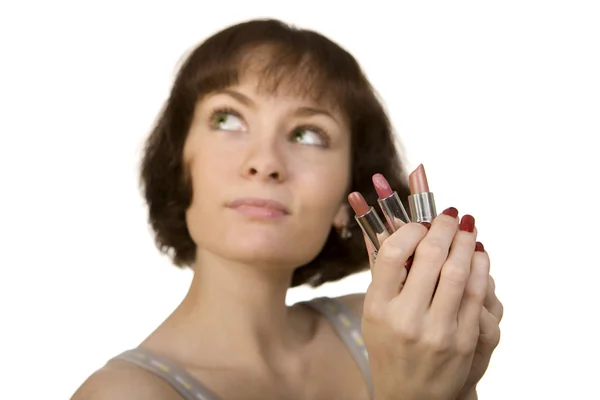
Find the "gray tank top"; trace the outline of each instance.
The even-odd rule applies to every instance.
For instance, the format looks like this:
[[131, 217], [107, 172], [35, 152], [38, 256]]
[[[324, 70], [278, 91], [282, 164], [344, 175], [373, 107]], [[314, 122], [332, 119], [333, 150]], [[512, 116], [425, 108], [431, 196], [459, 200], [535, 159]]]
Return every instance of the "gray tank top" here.
[[[324, 315], [332, 325], [337, 334], [348, 348], [363, 374], [370, 394], [370, 398], [373, 399], [373, 390], [368, 361], [368, 355], [362, 338], [360, 318], [338, 300], [326, 297], [320, 297], [304, 303]], [[217, 396], [182, 368], [170, 361], [156, 355], [140, 346], [117, 355], [113, 360], [120, 360], [132, 363], [158, 376], [167, 382], [186, 400], [222, 400]]]

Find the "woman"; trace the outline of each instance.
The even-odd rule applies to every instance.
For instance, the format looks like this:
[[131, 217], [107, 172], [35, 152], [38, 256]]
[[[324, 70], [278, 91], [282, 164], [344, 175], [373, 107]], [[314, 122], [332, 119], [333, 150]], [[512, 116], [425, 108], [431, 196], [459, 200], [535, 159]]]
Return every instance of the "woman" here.
[[[434, 219], [430, 227], [410, 222], [386, 239], [375, 260], [373, 247], [364, 239], [346, 199], [350, 192], [361, 192], [372, 205], [377, 197], [370, 178], [380, 172], [404, 200], [410, 194], [386, 113], [354, 58], [330, 40], [314, 32], [292, 28], [276, 20], [254, 20], [232, 26], [212, 36], [192, 52], [182, 66], [164, 108], [148, 140], [142, 164], [142, 182], [157, 245], [179, 266], [193, 267], [194, 277], [188, 293], [180, 305], [141, 345], [112, 359], [81, 386], [73, 399], [472, 399], [498, 340], [502, 306], [494, 294], [487, 254], [476, 240], [476, 230], [471, 216], [460, 219], [452, 207]], [[287, 307], [285, 301], [288, 288], [308, 283], [315, 287], [367, 269], [370, 261], [374, 277], [367, 293], [300, 303]], [[415, 253], [409, 280], [404, 264]]]

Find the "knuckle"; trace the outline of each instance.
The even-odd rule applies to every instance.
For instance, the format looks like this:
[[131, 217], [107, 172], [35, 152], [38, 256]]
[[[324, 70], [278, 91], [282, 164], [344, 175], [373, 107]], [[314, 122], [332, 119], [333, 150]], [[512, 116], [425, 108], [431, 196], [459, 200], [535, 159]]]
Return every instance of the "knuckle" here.
[[389, 242], [388, 238], [382, 245], [380, 249], [377, 254], [377, 263], [391, 263], [396, 264], [402, 261], [403, 259], [408, 258], [407, 250], [399, 243]]
[[495, 282], [494, 277], [493, 279], [492, 275], [489, 275], [488, 282], [488, 286], [491, 291], [491, 292], [495, 292], [496, 285]]
[[486, 295], [486, 289], [484, 286], [478, 285], [467, 285], [464, 292], [464, 296], [468, 298], [482, 303], [485, 299]]
[[416, 324], [399, 318], [392, 320], [390, 327], [395, 337], [399, 340], [405, 343], [410, 343], [410, 344], [419, 342], [421, 335], [421, 331], [420, 327]]
[[468, 357], [472, 355], [475, 351], [477, 346], [477, 338], [474, 339], [468, 336], [462, 339], [464, 340], [457, 341], [455, 348], [456, 354], [463, 357]]
[[443, 266], [441, 273], [441, 279], [454, 285], [458, 286], [465, 285], [468, 281], [470, 275], [470, 271], [468, 268], [455, 263], [448, 263]]
[[436, 259], [444, 259], [447, 257], [449, 249], [447, 245], [443, 243], [440, 239], [436, 238], [425, 239], [417, 248], [416, 254], [419, 258]]
[[372, 323], [377, 324], [381, 323], [384, 319], [384, 311], [382, 307], [371, 301], [364, 303], [363, 310], [363, 318], [368, 322]]
[[450, 332], [446, 330], [436, 330], [427, 336], [426, 341], [427, 348], [431, 351], [438, 353], [447, 353], [453, 350], [455, 340], [455, 336]]

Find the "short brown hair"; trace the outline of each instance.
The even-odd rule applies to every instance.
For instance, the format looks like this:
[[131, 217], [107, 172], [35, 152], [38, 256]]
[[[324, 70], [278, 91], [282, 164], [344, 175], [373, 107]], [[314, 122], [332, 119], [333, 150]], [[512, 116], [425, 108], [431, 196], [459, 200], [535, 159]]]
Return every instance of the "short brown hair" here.
[[[186, 211], [191, 204], [192, 194], [191, 184], [183, 160], [183, 149], [197, 102], [209, 93], [238, 83], [240, 76], [250, 65], [246, 61], [254, 62], [262, 47], [269, 47], [268, 56], [260, 65], [261, 82], [269, 85], [265, 89], [275, 91], [280, 83], [302, 83], [293, 86], [294, 94], [298, 90], [319, 100], [326, 100], [340, 109], [347, 118], [351, 137], [351, 182], [349, 190], [361, 192], [370, 204], [376, 204], [376, 196], [371, 179], [373, 174], [382, 172], [404, 202], [409, 194], [405, 172], [398, 153], [397, 144], [387, 115], [374, 90], [354, 57], [335, 43], [317, 32], [297, 28], [274, 19], [257, 19], [233, 25], [213, 35], [193, 50], [179, 69], [169, 96], [146, 143], [141, 166], [141, 185], [149, 210], [149, 222], [154, 232], [156, 245], [163, 253], [167, 252], [176, 266], [191, 266], [195, 260], [196, 248], [186, 225]], [[338, 280], [369, 268], [361, 229], [352, 217], [349, 227], [352, 236], [348, 239], [342, 239], [333, 227], [322, 250], [313, 260], [294, 270], [291, 287], [306, 284], [316, 287], [324, 283]]]

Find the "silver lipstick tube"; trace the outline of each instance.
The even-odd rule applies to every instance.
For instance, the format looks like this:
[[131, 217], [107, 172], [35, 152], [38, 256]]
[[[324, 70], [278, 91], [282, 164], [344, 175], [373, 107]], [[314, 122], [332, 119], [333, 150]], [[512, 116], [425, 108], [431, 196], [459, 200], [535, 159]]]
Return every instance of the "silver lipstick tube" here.
[[420, 193], [409, 196], [408, 200], [411, 222], [427, 222], [431, 223], [437, 215], [435, 204], [434, 196], [432, 192], [427, 192], [423, 193]]
[[396, 191], [393, 194], [385, 198], [377, 200], [380, 207], [383, 213], [388, 224], [390, 230], [393, 232], [397, 231], [400, 227], [411, 221]]
[[355, 214], [355, 218], [361, 228], [377, 252], [379, 250], [383, 241], [389, 237], [389, 233], [384, 224], [373, 207], [370, 207], [368, 212], [359, 216]]

